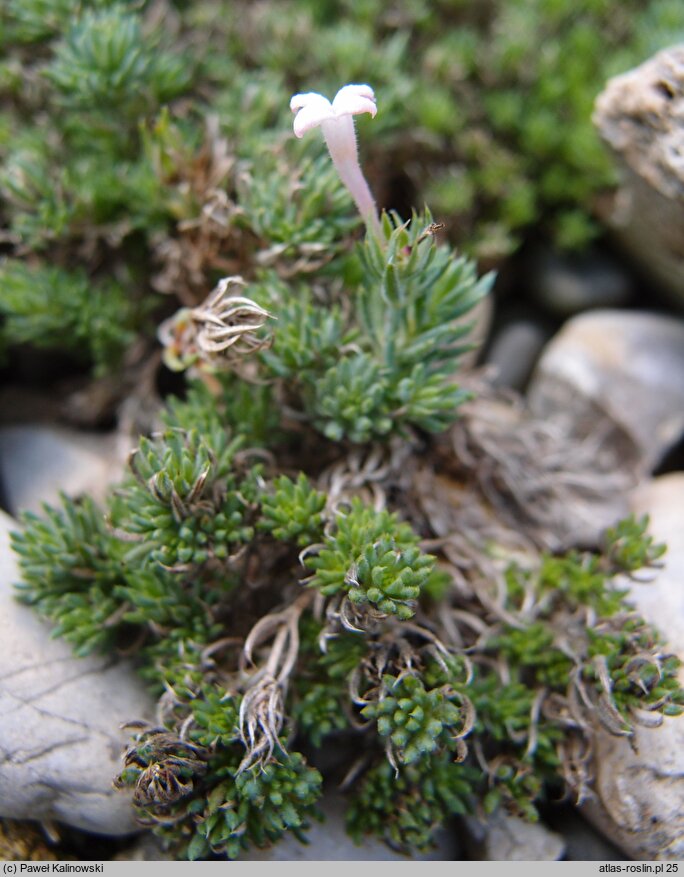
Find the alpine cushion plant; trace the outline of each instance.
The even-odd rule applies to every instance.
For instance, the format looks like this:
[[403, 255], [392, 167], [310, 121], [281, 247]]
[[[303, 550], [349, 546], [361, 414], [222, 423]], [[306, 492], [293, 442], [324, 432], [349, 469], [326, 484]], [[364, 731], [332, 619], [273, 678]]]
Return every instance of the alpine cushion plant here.
[[[436, 827], [448, 816], [504, 806], [533, 820], [547, 789], [564, 787], [581, 800], [590, 777], [591, 721], [629, 737], [643, 714], [677, 715], [684, 701], [676, 676], [678, 663], [651, 628], [631, 612], [613, 577], [656, 564], [663, 550], [646, 535], [646, 521], [625, 523], [607, 534], [601, 550], [546, 555], [523, 514], [512, 529], [500, 510], [506, 495], [495, 480], [484, 478], [457, 409], [472, 395], [455, 381], [470, 327], [462, 320], [491, 286], [492, 276], [478, 279], [473, 263], [437, 241], [431, 214], [379, 217], [358, 164], [352, 115], [376, 111], [372, 88], [358, 85], [343, 87], [332, 102], [312, 93], [293, 97], [296, 131], [319, 125], [369, 230], [363, 242], [353, 238], [348, 220], [332, 221], [333, 236], [316, 261], [274, 261], [257, 246], [241, 255], [243, 274], [223, 278], [204, 304], [185, 307], [159, 330], [170, 366], [186, 372], [187, 391], [162, 411], [163, 429], [141, 439], [125, 477], [102, 510], [86, 498], [26, 516], [14, 540], [22, 572], [21, 598], [49, 618], [80, 652], [125, 650], [136, 655], [141, 674], [159, 698], [158, 727], [138, 725], [116, 784], [132, 788], [137, 814], [182, 857], [239, 856], [246, 847], [273, 843], [289, 830], [302, 839], [321, 795], [322, 776], [315, 766], [319, 747], [351, 737], [349, 832], [357, 838], [372, 832], [406, 853], [429, 846]], [[319, 197], [320, 173], [304, 182], [305, 215], [324, 226], [341, 204]], [[449, 483], [458, 500], [442, 501], [437, 481]]]
[[[437, 226], [428, 211], [405, 222], [395, 214], [379, 216], [359, 163], [352, 115], [362, 112], [375, 113], [376, 103], [369, 85], [350, 85], [342, 87], [332, 103], [315, 92], [292, 97], [295, 135], [318, 125], [322, 128], [335, 165], [369, 227], [366, 240], [339, 264], [340, 275], [348, 276], [354, 288], [343, 294], [330, 283], [330, 265], [317, 281], [318, 308], [314, 306], [311, 282], [285, 282], [271, 270], [262, 270], [250, 284], [241, 277], [224, 278], [206, 302], [198, 308], [182, 310], [161, 325], [159, 336], [165, 347], [164, 359], [171, 368], [237, 369], [276, 388], [296, 417], [306, 419], [330, 440], [358, 443], [416, 429], [437, 433], [456, 418], [458, 406], [469, 397], [454, 380], [459, 358], [471, 348], [465, 340], [470, 328], [466, 315], [490, 289], [494, 275], [478, 278], [473, 262], [436, 243]], [[239, 287], [243, 297], [223, 297], [229, 287]]]
[[[30, 268], [0, 284], [0, 348], [39, 344], [90, 360], [99, 373], [117, 373], [134, 336], [154, 337], [150, 308], [157, 310], [158, 323], [172, 308], [157, 292], [194, 308], [225, 274], [254, 279], [254, 267], [271, 266], [280, 276], [313, 272], [339, 252], [353, 223], [343, 185], [336, 186], [328, 157], [314, 157], [315, 137], [285, 144], [283, 134], [289, 111], [281, 95], [315, 88], [332, 97], [341, 81], [371, 82], [382, 95], [382, 108], [364, 148], [373, 192], [400, 199], [405, 217], [410, 204], [428, 203], [444, 222], [450, 241], [492, 265], [517, 246], [539, 222], [557, 242], [578, 246], [595, 231], [613, 183], [609, 159], [590, 123], [591, 106], [602, 81], [671, 42], [684, 29], [684, 6], [676, 0], [593, 0], [578, 7], [572, 0], [534, 0], [522, 5], [490, 0], [487, 16], [477, 14], [477, 0], [465, 0], [455, 8], [399, 0], [390, 8], [378, 0], [325, 6], [294, 0], [286, 17], [279, 3], [235, 0], [227, 16], [222, 3], [174, 4], [174, 15], [155, 19], [155, 4], [126, 0], [9, 0], [0, 4], [0, 185], [3, 255]], [[24, 317], [36, 308], [49, 319], [49, 332]], [[99, 420], [110, 423], [120, 395]]]

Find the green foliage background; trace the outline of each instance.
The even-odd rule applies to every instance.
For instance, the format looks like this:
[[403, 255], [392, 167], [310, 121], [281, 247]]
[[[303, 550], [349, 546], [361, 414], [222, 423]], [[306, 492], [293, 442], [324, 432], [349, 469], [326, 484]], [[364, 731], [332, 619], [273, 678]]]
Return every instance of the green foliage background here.
[[[103, 370], [118, 363], [134, 331], [146, 327], [150, 306], [161, 307], [152, 289], [171, 293], [185, 303], [203, 298], [229, 261], [237, 274], [251, 275], [254, 260], [302, 270], [332, 251], [351, 226], [349, 203], [314, 136], [301, 145], [289, 136], [287, 96], [300, 89], [333, 94], [346, 81], [369, 81], [377, 91], [380, 111], [373, 124], [361, 120], [362, 152], [380, 202], [405, 214], [427, 202], [453, 242], [491, 265], [516, 248], [529, 227], [542, 225], [561, 246], [581, 246], [595, 233], [598, 202], [613, 184], [610, 162], [590, 124], [592, 102], [607, 78], [684, 36], [684, 11], [678, 0], [534, 0], [527, 2], [402, 0], [389, 6], [377, 0], [250, 4], [225, 0], [159, 4], [105, 0], [8, 0], [0, 11], [0, 217], [8, 247], [0, 272], [0, 310], [6, 342], [66, 348]], [[78, 319], [104, 291], [120, 320]], [[372, 380], [367, 367], [347, 377], [363, 386]], [[42, 320], [23, 319], [28, 300]]]

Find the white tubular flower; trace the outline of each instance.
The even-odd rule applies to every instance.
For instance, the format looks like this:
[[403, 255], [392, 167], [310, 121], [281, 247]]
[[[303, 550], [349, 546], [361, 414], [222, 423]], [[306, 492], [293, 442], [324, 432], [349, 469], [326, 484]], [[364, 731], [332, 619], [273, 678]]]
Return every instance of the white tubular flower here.
[[321, 128], [329, 152], [342, 181], [348, 189], [361, 215], [368, 226], [379, 232], [379, 224], [376, 205], [359, 163], [353, 115], [369, 112], [373, 118], [377, 111], [373, 89], [365, 84], [349, 84], [339, 90], [332, 102], [318, 93], [295, 94], [290, 101], [290, 108], [296, 114], [293, 126], [295, 136], [301, 138], [305, 132], [317, 127]]

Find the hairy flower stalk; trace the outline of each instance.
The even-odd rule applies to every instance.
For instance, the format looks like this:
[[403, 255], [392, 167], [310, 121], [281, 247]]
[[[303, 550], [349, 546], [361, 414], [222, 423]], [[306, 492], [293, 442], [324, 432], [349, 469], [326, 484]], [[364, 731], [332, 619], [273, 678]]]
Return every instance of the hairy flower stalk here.
[[342, 181], [350, 193], [368, 229], [378, 233], [380, 228], [376, 204], [359, 163], [355, 128], [353, 115], [369, 112], [373, 118], [377, 111], [373, 89], [365, 84], [349, 84], [339, 90], [332, 102], [319, 93], [306, 93], [293, 95], [289, 106], [296, 115], [293, 126], [295, 136], [301, 138], [306, 131], [320, 127], [333, 162]]

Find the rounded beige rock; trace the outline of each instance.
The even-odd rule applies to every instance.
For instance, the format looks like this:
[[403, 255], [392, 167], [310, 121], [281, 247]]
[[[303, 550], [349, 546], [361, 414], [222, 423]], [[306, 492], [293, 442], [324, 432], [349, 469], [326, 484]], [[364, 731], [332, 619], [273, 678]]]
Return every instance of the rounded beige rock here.
[[[665, 718], [659, 728], [636, 727], [633, 748], [625, 738], [616, 738], [601, 729], [596, 733], [595, 743], [596, 800], [584, 804], [585, 815], [616, 844], [634, 859], [680, 859], [684, 857], [684, 716]], [[665, 541], [668, 546], [663, 568], [650, 583], [630, 583], [630, 600], [646, 620], [658, 628], [673, 651], [684, 660], [684, 473], [678, 472], [659, 477], [641, 486], [632, 497], [632, 510], [636, 515], [649, 514], [651, 519], [650, 531], [658, 541]], [[680, 680], [684, 685], [684, 672], [680, 672]]]

